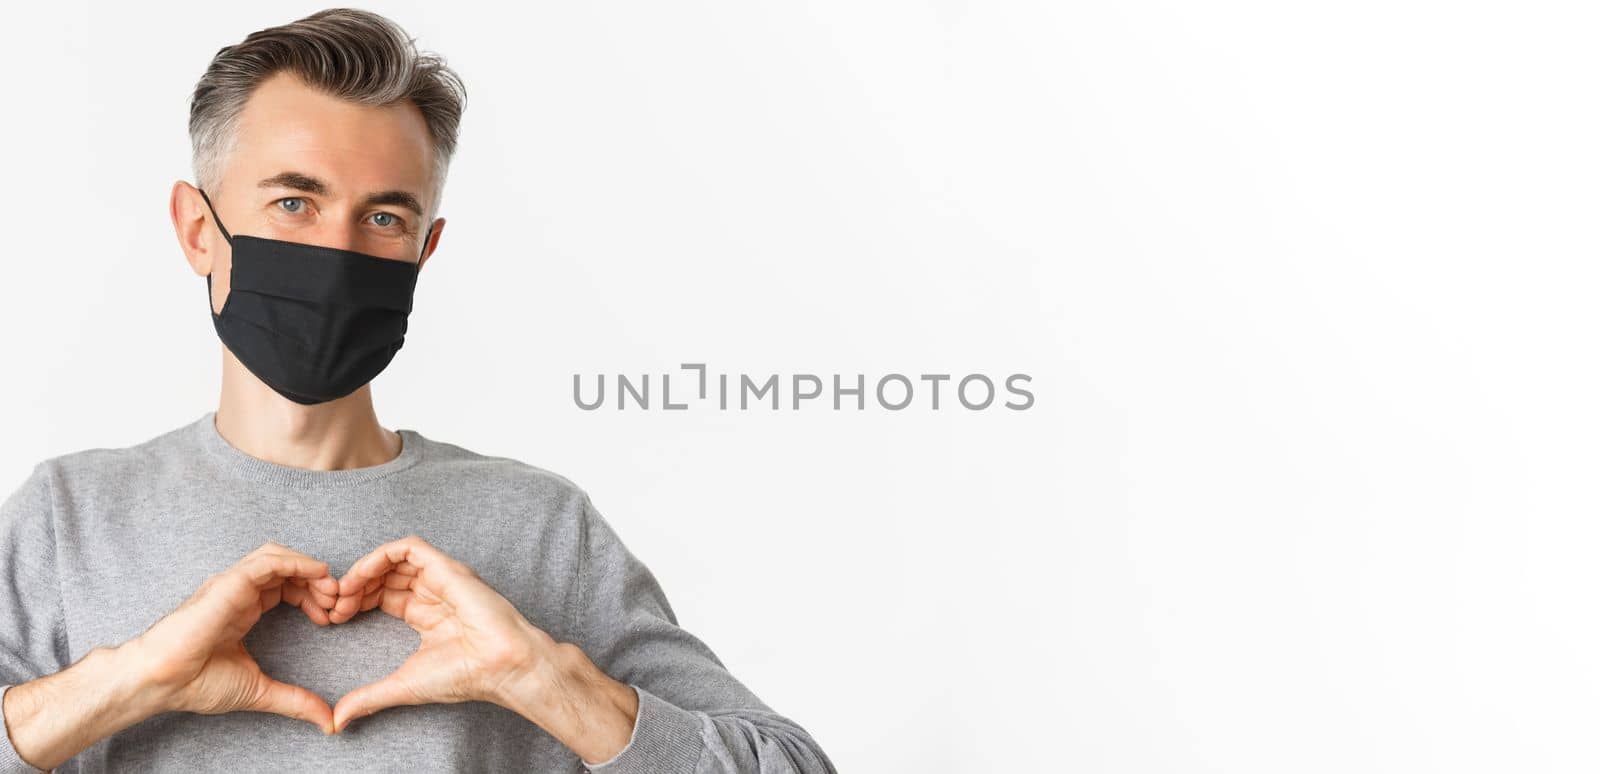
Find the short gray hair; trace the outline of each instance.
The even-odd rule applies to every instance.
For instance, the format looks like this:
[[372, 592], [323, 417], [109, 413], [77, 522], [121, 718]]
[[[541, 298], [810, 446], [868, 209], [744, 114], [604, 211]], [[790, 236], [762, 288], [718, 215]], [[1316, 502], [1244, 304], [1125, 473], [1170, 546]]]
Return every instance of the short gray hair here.
[[224, 47], [215, 55], [192, 94], [189, 125], [195, 177], [201, 188], [213, 191], [220, 182], [223, 163], [236, 145], [238, 118], [252, 92], [262, 81], [279, 72], [289, 71], [311, 86], [339, 98], [366, 105], [385, 106], [408, 99], [419, 108], [426, 121], [434, 145], [434, 186], [428, 206], [435, 215], [467, 98], [464, 84], [436, 53], [418, 51], [413, 40], [396, 23], [380, 15], [360, 9], [331, 8], [287, 24], [255, 31], [238, 44]]

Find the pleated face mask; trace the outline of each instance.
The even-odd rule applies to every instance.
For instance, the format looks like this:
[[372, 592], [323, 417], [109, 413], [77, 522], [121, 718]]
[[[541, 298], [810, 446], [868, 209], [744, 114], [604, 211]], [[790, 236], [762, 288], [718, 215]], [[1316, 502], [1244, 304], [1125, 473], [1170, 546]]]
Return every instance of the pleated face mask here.
[[[403, 345], [420, 263], [383, 258], [358, 252], [247, 235], [229, 235], [204, 190], [200, 190], [219, 230], [232, 247], [231, 288], [220, 312], [211, 313], [216, 332], [225, 345], [251, 373], [285, 398], [305, 406], [345, 397], [373, 379], [386, 368]], [[209, 312], [211, 275], [207, 274]], [[422, 249], [431, 237], [431, 224]]]

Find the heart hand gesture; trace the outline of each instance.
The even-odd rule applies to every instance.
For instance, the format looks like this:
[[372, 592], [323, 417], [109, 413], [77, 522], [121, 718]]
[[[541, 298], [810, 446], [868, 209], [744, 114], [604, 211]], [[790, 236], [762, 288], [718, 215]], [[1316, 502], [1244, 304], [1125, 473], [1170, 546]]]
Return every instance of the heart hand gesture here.
[[216, 714], [244, 710], [276, 713], [312, 723], [326, 734], [333, 733], [333, 714], [324, 700], [305, 688], [287, 684], [266, 675], [241, 642], [265, 612], [283, 601], [300, 608], [319, 626], [331, 623], [326, 609], [336, 603], [337, 586], [325, 563], [270, 541], [241, 558], [233, 566], [208, 578], [186, 601], [127, 644], [140, 657], [164, 710]]
[[420, 648], [390, 675], [356, 689], [340, 698], [333, 710], [334, 730], [342, 732], [352, 720], [392, 706], [484, 700], [507, 705], [512, 700], [508, 692], [539, 678], [539, 672], [553, 669], [550, 659], [541, 656], [556, 653], [562, 645], [526, 620], [523, 615], [468, 567], [415, 535], [386, 543], [355, 562], [338, 584], [338, 599], [328, 614], [333, 623], [344, 623], [360, 612], [376, 608], [404, 621], [421, 634]]

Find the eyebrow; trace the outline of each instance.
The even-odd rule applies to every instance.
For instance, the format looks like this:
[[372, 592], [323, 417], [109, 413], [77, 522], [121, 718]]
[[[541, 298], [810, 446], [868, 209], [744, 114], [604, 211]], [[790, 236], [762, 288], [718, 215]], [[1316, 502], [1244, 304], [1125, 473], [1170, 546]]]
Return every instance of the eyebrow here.
[[[260, 181], [257, 188], [286, 188], [322, 196], [330, 195], [331, 187], [324, 181], [316, 177], [298, 172], [286, 171]], [[377, 205], [390, 205], [401, 206], [411, 210], [419, 216], [424, 214], [418, 198], [412, 193], [399, 189], [370, 193], [359, 203], [363, 207]]]

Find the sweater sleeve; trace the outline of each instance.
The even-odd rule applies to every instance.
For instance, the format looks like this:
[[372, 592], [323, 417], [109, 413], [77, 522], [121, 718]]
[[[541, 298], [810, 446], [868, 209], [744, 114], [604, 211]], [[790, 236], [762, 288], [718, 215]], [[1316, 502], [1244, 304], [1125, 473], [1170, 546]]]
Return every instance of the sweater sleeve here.
[[579, 544], [581, 553], [578, 583], [577, 643], [596, 666], [614, 679], [632, 686], [639, 697], [639, 709], [629, 743], [611, 759], [585, 767], [595, 774], [697, 774], [746, 772], [768, 774], [836, 774], [835, 767], [804, 728], [772, 710], [730, 673], [704, 642], [680, 627], [664, 593], [649, 569], [627, 548], [585, 495]]
[[[4, 695], [12, 686], [58, 672], [70, 665], [56, 572], [52, 498], [47, 464], [39, 462], [27, 480], [0, 505], [0, 723], [4, 723]], [[22, 760], [11, 742], [8, 728], [0, 747], [0, 774], [29, 774], [40, 771]]]

